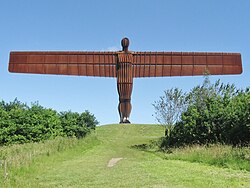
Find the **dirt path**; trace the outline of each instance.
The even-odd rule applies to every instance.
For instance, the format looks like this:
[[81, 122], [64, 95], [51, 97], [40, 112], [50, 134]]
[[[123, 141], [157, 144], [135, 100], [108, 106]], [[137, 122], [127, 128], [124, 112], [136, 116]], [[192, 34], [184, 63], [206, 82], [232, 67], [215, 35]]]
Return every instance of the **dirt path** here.
[[112, 158], [108, 163], [107, 167], [112, 167], [116, 165], [119, 161], [123, 159], [124, 158]]

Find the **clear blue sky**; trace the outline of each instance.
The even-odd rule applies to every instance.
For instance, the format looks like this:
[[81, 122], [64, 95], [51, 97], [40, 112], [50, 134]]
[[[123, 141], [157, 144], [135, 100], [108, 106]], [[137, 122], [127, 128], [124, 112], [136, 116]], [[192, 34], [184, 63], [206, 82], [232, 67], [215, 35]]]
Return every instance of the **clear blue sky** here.
[[[243, 62], [243, 74], [231, 76], [211, 76], [212, 81], [219, 79], [227, 83], [235, 83], [238, 88], [244, 88], [250, 85], [250, 0], [211, 0], [207, 1], [193, 0], [153, 0], [130, 0], [124, 1], [112, 0], [57, 0], [24, 0], [0, 0], [0, 99], [7, 101], [13, 101], [16, 97], [21, 101], [30, 104], [37, 101], [43, 106], [61, 111], [70, 110], [80, 112], [88, 110], [95, 115], [101, 124], [117, 123], [119, 119], [117, 108], [118, 102], [118, 96], [116, 88], [116, 80], [111, 78], [40, 75], [14, 74], [8, 72], [9, 52], [17, 50], [26, 51], [42, 50], [83, 51], [100, 51], [113, 49], [120, 50], [120, 40], [125, 36], [130, 39], [130, 50], [141, 51], [228, 52], [241, 52]], [[152, 103], [162, 95], [164, 90], [177, 87], [187, 91], [203, 81], [203, 77], [166, 77], [164, 78], [147, 78], [135, 79], [132, 97], [132, 103], [133, 107], [131, 117], [132, 123], [156, 123], [152, 115], [154, 111]]]

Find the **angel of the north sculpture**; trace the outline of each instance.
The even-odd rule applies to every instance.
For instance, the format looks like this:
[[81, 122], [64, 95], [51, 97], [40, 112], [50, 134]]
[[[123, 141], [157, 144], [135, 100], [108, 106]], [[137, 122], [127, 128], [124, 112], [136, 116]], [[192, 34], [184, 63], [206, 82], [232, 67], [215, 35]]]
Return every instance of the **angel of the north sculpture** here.
[[123, 38], [121, 42], [122, 50], [115, 52], [83, 52], [65, 51], [59, 52], [55, 51], [45, 52], [38, 51], [26, 52], [10, 52], [9, 69], [10, 72], [24, 73], [43, 74], [71, 75], [84, 76], [113, 77], [117, 79], [117, 88], [119, 96], [119, 102], [118, 109], [120, 117], [120, 123], [130, 123], [129, 118], [132, 109], [131, 102], [131, 98], [133, 83], [133, 78], [150, 77], [179, 76], [188, 76], [203, 75], [207, 72], [212, 75], [242, 74], [242, 70], [241, 53], [223, 53], [191, 52], [137, 52], [128, 50], [129, 44], [129, 38]]

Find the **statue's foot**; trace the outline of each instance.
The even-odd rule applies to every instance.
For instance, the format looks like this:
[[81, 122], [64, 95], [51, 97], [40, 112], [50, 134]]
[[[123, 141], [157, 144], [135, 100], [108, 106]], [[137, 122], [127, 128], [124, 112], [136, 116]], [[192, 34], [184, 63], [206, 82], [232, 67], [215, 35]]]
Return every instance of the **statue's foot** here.
[[130, 124], [130, 122], [127, 118], [124, 123]]
[[130, 124], [130, 121], [126, 118], [125, 118], [119, 122], [121, 123], [119, 124]]

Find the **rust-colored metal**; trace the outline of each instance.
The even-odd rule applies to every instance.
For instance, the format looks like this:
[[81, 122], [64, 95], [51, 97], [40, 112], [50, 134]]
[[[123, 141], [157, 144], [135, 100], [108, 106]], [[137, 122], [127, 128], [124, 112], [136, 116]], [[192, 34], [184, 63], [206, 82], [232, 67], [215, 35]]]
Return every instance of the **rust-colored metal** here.
[[10, 52], [9, 69], [10, 72], [24, 73], [43, 74], [75, 75], [80, 76], [117, 77], [117, 88], [119, 96], [119, 102], [118, 109], [120, 116], [120, 123], [129, 123], [129, 117], [132, 109], [131, 102], [131, 97], [133, 85], [133, 78], [144, 77], [184, 76], [204, 75], [206, 73], [213, 75], [240, 74], [242, 73], [242, 68], [241, 53], [226, 53], [180, 52], [134, 52], [128, 50], [129, 44], [129, 38], [125, 38], [121, 40], [122, 47], [122, 51], [114, 52], [41, 52]]

